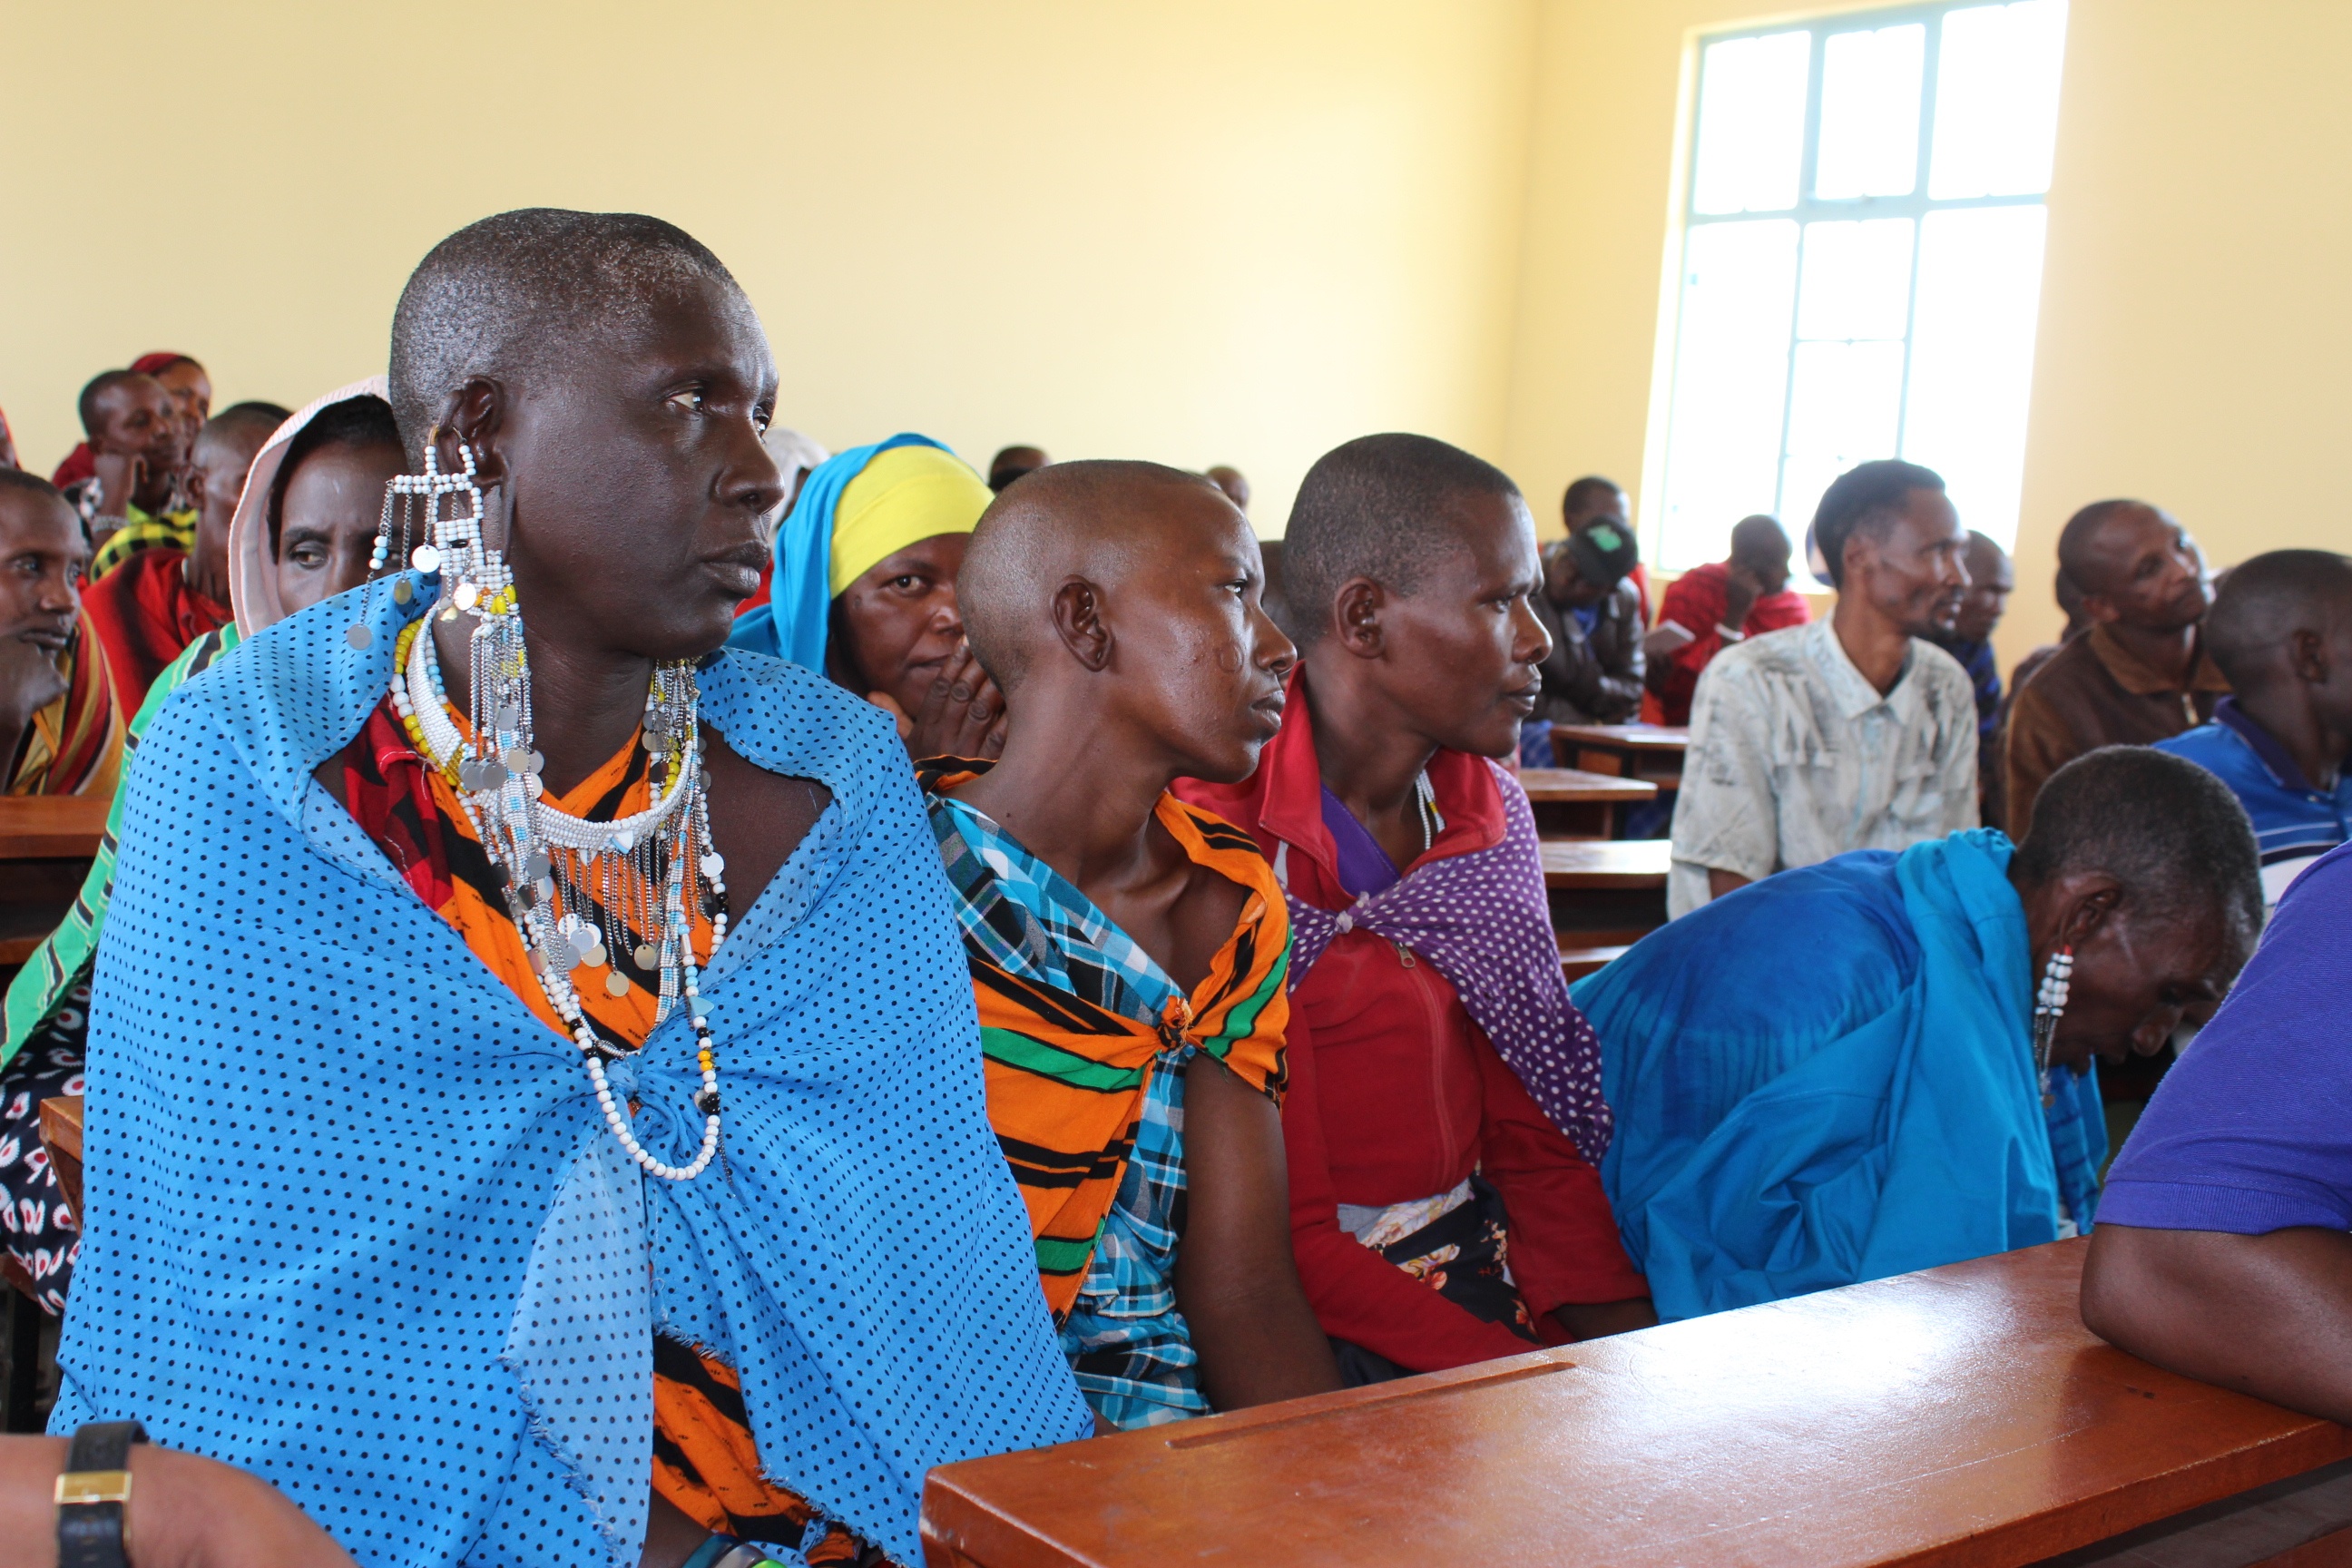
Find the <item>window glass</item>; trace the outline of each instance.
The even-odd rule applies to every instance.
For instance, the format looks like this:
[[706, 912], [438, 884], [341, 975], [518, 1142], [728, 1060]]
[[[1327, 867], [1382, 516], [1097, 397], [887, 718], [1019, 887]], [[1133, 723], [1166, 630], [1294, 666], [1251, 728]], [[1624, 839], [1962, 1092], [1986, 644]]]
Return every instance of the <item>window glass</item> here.
[[1779, 211], [1796, 204], [1803, 145], [1811, 45], [1809, 33], [1796, 32], [1734, 40], [1708, 47], [1704, 55], [1694, 192], [1694, 210], [1710, 214]]
[[1789, 220], [1753, 220], [1708, 226], [1691, 234], [1681, 298], [1682, 319], [1686, 324], [1676, 362], [1668, 481], [1669, 532], [1710, 560], [1722, 554], [1734, 521], [1762, 506], [1751, 498], [1770, 496], [1777, 483], [1797, 264], [1798, 226]]
[[1916, 184], [1922, 70], [1927, 32], [1923, 23], [1830, 35], [1824, 46], [1820, 137], [1814, 194], [1823, 199], [1909, 195]]
[[1899, 455], [1942, 472], [1965, 522], [2006, 543], [2014, 537], [2066, 16], [2064, 0], [1930, 2], [1703, 40], [1675, 320], [1661, 494], [1643, 518], [1652, 557], [1672, 571], [1722, 558], [1731, 525], [1749, 512], [1772, 511], [1800, 538], [1828, 482], [1860, 461]]

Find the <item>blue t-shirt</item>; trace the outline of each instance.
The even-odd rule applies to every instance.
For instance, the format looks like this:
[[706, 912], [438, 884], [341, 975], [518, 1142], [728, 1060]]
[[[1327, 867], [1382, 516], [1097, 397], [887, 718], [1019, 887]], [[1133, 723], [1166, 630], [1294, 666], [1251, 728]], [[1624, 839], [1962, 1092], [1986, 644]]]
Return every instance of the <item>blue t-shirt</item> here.
[[2352, 1231], [2352, 1015], [2344, 999], [2352, 994], [2352, 847], [2334, 850], [2311, 867], [2280, 904], [2257, 952], [2218, 1014], [2166, 1077], [2112, 1169], [2097, 1216], [2103, 1224], [2257, 1235], [2297, 1225]]
[[2190, 760], [2220, 777], [2237, 796], [2252, 819], [2261, 853], [2265, 904], [2275, 907], [2288, 886], [2319, 857], [2352, 837], [2352, 768], [2342, 769], [2333, 792], [2322, 792], [2305, 779], [2286, 748], [2227, 696], [2217, 704], [2212, 721], [2156, 743], [2157, 748]]

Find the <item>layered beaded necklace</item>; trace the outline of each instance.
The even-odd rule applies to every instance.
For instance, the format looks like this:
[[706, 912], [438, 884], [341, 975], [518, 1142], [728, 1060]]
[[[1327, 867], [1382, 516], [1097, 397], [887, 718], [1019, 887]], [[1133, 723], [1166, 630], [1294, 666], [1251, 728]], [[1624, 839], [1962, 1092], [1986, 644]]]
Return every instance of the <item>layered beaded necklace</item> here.
[[[689, 1181], [709, 1167], [719, 1147], [720, 1112], [712, 1037], [699, 991], [692, 910], [709, 908], [713, 953], [727, 934], [722, 859], [710, 842], [694, 668], [687, 661], [656, 665], [647, 697], [641, 742], [664, 771], [660, 788], [646, 810], [603, 823], [567, 815], [544, 799], [521, 618], [503, 552], [486, 546], [473, 453], [461, 445], [462, 474], [441, 474], [428, 438], [424, 473], [393, 480], [375, 551], [379, 565], [388, 553], [396, 496], [406, 542], [408, 495], [423, 499], [425, 538], [411, 563], [449, 587], [438, 618], [477, 617], [468, 637], [470, 726], [462, 730], [450, 710], [429, 616], [403, 632], [391, 698], [413, 744], [457, 787], [462, 806], [498, 877], [508, 910], [545, 998], [579, 1046], [608, 1129], [641, 1169], [663, 1180]], [[656, 1026], [683, 1001], [696, 1034], [701, 1088], [691, 1099], [706, 1122], [698, 1154], [684, 1167], [660, 1162], [639, 1144], [607, 1079], [606, 1064], [637, 1050], [600, 1037], [582, 1008], [581, 986], [599, 983], [616, 999], [632, 989], [614, 957], [625, 951], [642, 971], [657, 973]], [[441, 516], [442, 497], [468, 495], [471, 514]]]

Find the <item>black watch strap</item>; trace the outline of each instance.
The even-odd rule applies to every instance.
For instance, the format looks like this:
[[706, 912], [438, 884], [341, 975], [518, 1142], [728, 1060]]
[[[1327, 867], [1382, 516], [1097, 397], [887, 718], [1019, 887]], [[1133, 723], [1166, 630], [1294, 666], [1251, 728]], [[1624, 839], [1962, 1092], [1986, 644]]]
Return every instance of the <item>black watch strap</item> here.
[[131, 1446], [148, 1440], [138, 1421], [88, 1423], [78, 1429], [70, 1443], [66, 1467], [56, 1484], [59, 1568], [128, 1568], [124, 1538], [125, 1510], [131, 1489], [129, 1464]]

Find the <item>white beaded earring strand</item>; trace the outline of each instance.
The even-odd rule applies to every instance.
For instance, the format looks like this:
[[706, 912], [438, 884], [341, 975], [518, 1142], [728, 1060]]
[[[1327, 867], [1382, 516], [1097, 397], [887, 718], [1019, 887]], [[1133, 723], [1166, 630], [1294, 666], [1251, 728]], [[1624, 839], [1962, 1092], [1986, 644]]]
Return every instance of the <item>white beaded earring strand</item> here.
[[[421, 498], [426, 535], [410, 563], [446, 588], [437, 614], [409, 628], [410, 645], [393, 682], [393, 704], [428, 760], [458, 785], [462, 807], [499, 877], [509, 911], [546, 999], [581, 1049], [607, 1128], [642, 1170], [662, 1180], [690, 1181], [711, 1164], [720, 1143], [720, 1106], [708, 1008], [699, 996], [692, 915], [709, 888], [714, 953], [727, 933], [722, 858], [711, 844], [700, 759], [698, 694], [690, 662], [656, 666], [644, 723], [645, 746], [666, 768], [662, 786], [647, 809], [608, 823], [572, 817], [544, 800], [541, 754], [534, 748], [527, 650], [511, 573], [481, 534], [484, 508], [471, 447], [459, 444], [460, 474], [439, 473], [429, 439], [425, 473], [394, 480], [374, 554], [388, 559], [392, 494]], [[614, 955], [629, 950], [627, 908], [633, 901], [642, 938], [631, 955], [658, 975], [655, 1023], [665, 1021], [682, 998], [695, 1033], [701, 1086], [691, 1100], [706, 1122], [699, 1150], [690, 1163], [675, 1167], [651, 1155], [635, 1138], [607, 1079], [606, 1063], [639, 1050], [602, 1038], [585, 1014], [572, 972], [604, 969], [606, 993], [619, 998], [632, 989]], [[470, 738], [450, 718], [432, 624], [475, 616], [468, 636]], [[465, 495], [467, 510], [441, 515], [443, 497]]]

